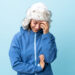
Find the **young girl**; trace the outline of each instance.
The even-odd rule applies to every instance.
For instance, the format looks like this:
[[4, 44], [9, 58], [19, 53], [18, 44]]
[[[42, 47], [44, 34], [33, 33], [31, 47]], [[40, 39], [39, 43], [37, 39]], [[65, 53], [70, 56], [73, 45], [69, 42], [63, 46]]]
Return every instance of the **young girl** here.
[[27, 11], [26, 17], [23, 22], [22, 26], [20, 27], [20, 31], [15, 34], [12, 40], [9, 51], [9, 55], [11, 63], [11, 65], [14, 71], [15, 70], [17, 73], [17, 75], [53, 75], [52, 68], [51, 69], [51, 64], [55, 59], [57, 55], [57, 50], [55, 40], [55, 38], [52, 33], [49, 32], [49, 30], [51, 19], [50, 20], [51, 16], [51, 13], [43, 3], [36, 3], [32, 5]]

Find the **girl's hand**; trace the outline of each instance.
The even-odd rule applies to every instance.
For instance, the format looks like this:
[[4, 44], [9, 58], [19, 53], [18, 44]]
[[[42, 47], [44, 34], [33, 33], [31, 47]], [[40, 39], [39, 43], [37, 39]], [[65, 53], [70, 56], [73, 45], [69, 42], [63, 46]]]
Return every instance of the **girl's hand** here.
[[40, 26], [43, 30], [44, 35], [45, 34], [49, 32], [49, 26], [48, 22], [44, 21], [42, 21], [40, 25]]
[[40, 61], [44, 61], [44, 55], [42, 54], [39, 56], [40, 60]]
[[40, 64], [43, 69], [45, 65], [44, 59], [44, 55], [42, 54], [39, 56], [40, 60]]
[[45, 62], [44, 61], [40, 61], [39, 65], [40, 64], [42, 68], [43, 70], [45, 66]]

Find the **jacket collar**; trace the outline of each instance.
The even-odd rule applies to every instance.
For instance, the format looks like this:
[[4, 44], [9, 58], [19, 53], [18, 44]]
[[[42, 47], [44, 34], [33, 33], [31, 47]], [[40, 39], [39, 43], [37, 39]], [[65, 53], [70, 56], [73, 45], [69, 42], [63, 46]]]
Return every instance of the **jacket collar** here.
[[[37, 33], [36, 34], [38, 35], [43, 33], [43, 30], [41, 28], [38, 32], [34, 32], [31, 30], [29, 31], [33, 34]], [[25, 29], [25, 31], [21, 25], [20, 30], [23, 35], [25, 32], [28, 32], [28, 29]]]

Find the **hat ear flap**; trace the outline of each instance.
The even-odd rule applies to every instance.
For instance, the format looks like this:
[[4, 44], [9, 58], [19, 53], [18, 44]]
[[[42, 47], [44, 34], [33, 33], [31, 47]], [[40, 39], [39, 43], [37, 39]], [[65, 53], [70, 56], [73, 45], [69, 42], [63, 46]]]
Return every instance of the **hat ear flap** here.
[[49, 9], [50, 17], [52, 17], [52, 13]]
[[22, 23], [23, 30], [24, 29], [28, 29], [30, 21], [30, 19], [26, 18], [25, 17]]
[[52, 13], [49, 9], [48, 12], [49, 10], [50, 20], [50, 24], [52, 21], [51, 16], [52, 18]]
[[51, 23], [52, 21], [51, 16], [52, 18], [52, 13], [49, 9], [48, 11], [49, 15], [49, 22], [48, 20], [49, 24], [49, 28], [51, 28]]

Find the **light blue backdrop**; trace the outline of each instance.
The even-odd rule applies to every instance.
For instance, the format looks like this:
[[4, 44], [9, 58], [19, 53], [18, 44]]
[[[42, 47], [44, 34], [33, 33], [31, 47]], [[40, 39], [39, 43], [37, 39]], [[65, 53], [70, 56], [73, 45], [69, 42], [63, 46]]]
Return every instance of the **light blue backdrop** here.
[[[75, 75], [75, 29], [74, 31], [75, 27], [75, 1], [73, 0], [41, 0], [42, 3], [43, 2], [44, 2], [48, 8], [52, 11], [52, 18], [53, 22], [51, 23], [51, 27], [50, 32], [51, 32], [55, 35], [56, 39], [57, 46], [58, 50], [58, 55], [56, 60], [52, 63], [52, 67], [54, 74], [55, 75]], [[32, 5], [34, 3], [40, 1], [40, 0], [4, 0], [0, 0], [0, 75], [16, 75], [16, 72], [11, 69], [10, 63], [9, 59], [8, 54], [10, 43], [14, 34], [18, 31], [19, 31], [19, 27], [21, 26], [21, 23], [24, 17], [25, 17], [25, 13], [26, 9]]]

